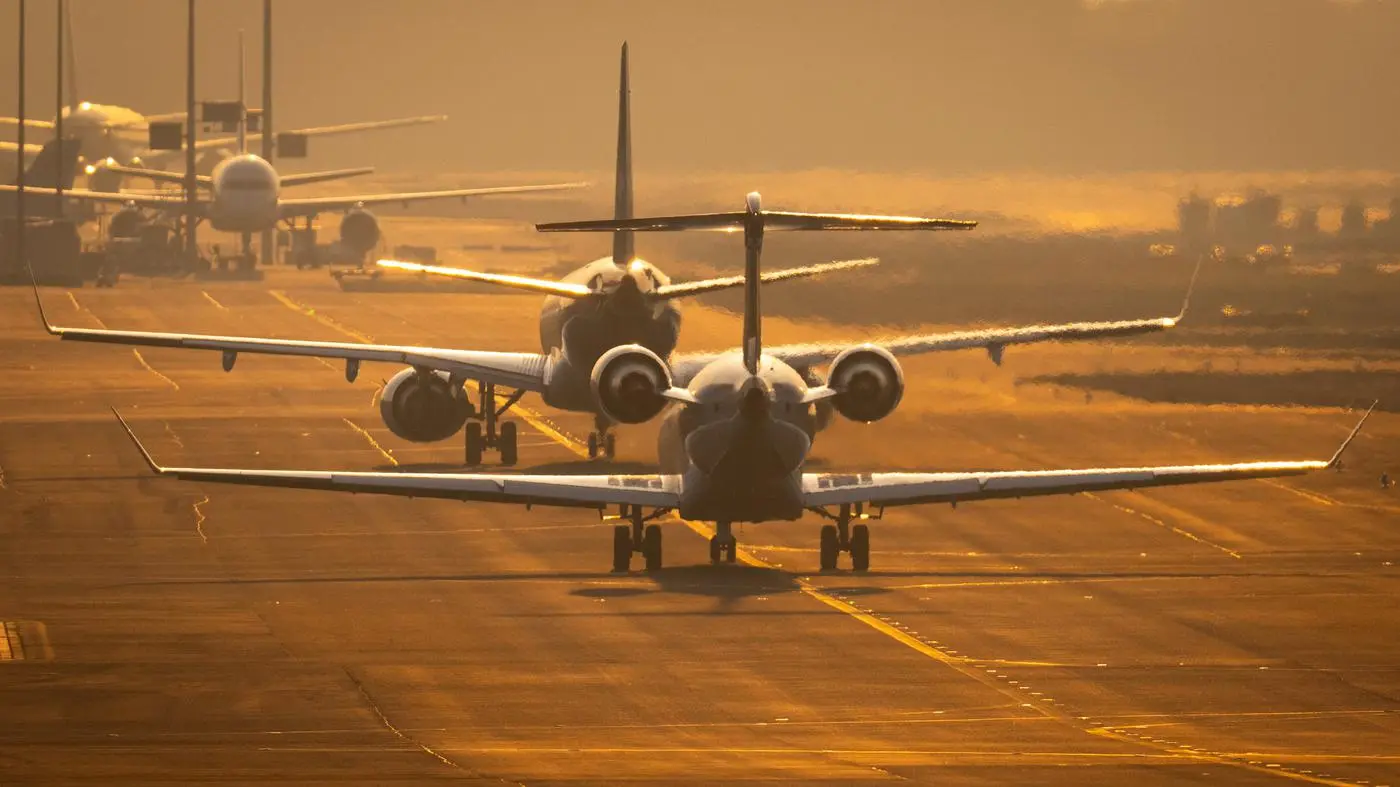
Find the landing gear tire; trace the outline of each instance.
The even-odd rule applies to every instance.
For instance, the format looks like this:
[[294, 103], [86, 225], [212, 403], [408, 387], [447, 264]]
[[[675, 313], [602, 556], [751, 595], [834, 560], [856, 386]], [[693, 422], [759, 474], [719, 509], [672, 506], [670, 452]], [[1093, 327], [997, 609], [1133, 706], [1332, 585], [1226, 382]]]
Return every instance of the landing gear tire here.
[[722, 562], [729, 563], [735, 563], [737, 559], [737, 539], [732, 536], [727, 539], [721, 536], [717, 535], [711, 538], [709, 543], [711, 563], [716, 565]]
[[835, 525], [823, 525], [820, 532], [820, 571], [832, 571], [836, 569], [840, 548], [839, 534]]
[[599, 454], [599, 444], [597, 432], [591, 432], [588, 437], [587, 441], [588, 459], [597, 459]]
[[641, 547], [645, 562], [646, 571], [656, 571], [662, 567], [662, 532], [660, 526], [652, 524], [646, 527]]
[[710, 563], [717, 565], [722, 561], [723, 551], [722, 543], [718, 536], [712, 536], [709, 541]]
[[469, 466], [478, 466], [482, 463], [485, 446], [482, 434], [482, 425], [478, 422], [468, 422], [465, 428], [465, 463]]
[[500, 424], [500, 430], [498, 447], [501, 464], [505, 466], [514, 466], [517, 462], [518, 457], [517, 446], [517, 440], [518, 432], [516, 423], [512, 421], [507, 421]]
[[613, 459], [616, 454], [615, 449], [616, 437], [614, 433], [609, 432], [604, 435], [602, 442], [602, 453], [608, 459]]
[[[626, 525], [619, 525], [614, 527], [613, 561], [612, 572], [617, 573], [627, 573], [630, 569], [630, 562], [633, 549], [630, 526]], [[659, 539], [657, 553], [659, 557]]]
[[852, 561], [852, 567], [854, 571], [863, 572], [869, 570], [870, 552], [870, 537], [868, 525], [859, 524], [852, 527], [849, 549]]

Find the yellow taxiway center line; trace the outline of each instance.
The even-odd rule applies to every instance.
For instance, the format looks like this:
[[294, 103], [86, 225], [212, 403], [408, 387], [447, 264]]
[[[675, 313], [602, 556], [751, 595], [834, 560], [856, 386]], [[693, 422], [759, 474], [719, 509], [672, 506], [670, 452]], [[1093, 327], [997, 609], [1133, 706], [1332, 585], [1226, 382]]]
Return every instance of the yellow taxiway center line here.
[[313, 308], [294, 300], [287, 296], [285, 292], [278, 290], [268, 290], [269, 294], [292, 310], [297, 311], [328, 327], [365, 344], [372, 344], [376, 343], [374, 338], [351, 329], [332, 319], [319, 313]]
[[206, 291], [201, 290], [201, 295], [215, 307], [223, 311], [229, 311], [229, 309], [217, 300], [210, 294]]
[[359, 434], [377, 451], [390, 463], [396, 467], [401, 463], [387, 450], [365, 429], [356, 424], [348, 418], [341, 419], [353, 430]]
[[138, 350], [133, 347], [132, 351], [139, 363], [148, 371], [172, 387], [176, 391], [180, 390], [180, 386], [173, 380], [160, 372], [150, 365]]

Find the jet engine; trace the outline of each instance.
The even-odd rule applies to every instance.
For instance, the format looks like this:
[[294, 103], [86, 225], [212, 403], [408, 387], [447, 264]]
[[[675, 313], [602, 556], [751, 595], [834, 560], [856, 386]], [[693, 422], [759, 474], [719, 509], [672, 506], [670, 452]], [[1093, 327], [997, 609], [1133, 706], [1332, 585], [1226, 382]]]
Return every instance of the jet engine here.
[[111, 216], [108, 222], [107, 231], [110, 239], [130, 239], [140, 237], [142, 228], [146, 225], [146, 218], [139, 209], [128, 204]]
[[895, 357], [886, 349], [872, 345], [863, 345], [844, 350], [832, 363], [828, 377], [828, 385], [839, 393], [832, 399], [836, 411], [848, 419], [867, 423], [882, 419], [892, 413], [903, 396], [904, 386], [902, 370]]
[[638, 424], [649, 420], [661, 412], [667, 403], [661, 393], [671, 387], [672, 379], [669, 368], [659, 356], [642, 346], [633, 344], [616, 347], [603, 354], [594, 365], [591, 377], [591, 387], [594, 399], [603, 415], [615, 422], [626, 424]]
[[362, 208], [355, 208], [346, 213], [341, 222], [339, 239], [342, 245], [357, 255], [362, 255], [373, 249], [380, 240], [380, 231], [376, 215]]
[[446, 439], [457, 433], [474, 410], [462, 386], [453, 384], [448, 374], [444, 372], [408, 368], [398, 373], [388, 381], [380, 397], [380, 414], [387, 428], [396, 436], [414, 442], [433, 442]]

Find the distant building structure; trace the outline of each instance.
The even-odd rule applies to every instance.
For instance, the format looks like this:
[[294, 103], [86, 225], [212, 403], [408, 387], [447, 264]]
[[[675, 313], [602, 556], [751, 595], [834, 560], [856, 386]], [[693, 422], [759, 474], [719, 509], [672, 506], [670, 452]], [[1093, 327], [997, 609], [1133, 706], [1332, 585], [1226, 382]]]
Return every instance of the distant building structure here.
[[1351, 201], [1343, 208], [1338, 236], [1340, 239], [1355, 240], [1363, 239], [1366, 235], [1368, 227], [1368, 221], [1365, 206], [1358, 201]]

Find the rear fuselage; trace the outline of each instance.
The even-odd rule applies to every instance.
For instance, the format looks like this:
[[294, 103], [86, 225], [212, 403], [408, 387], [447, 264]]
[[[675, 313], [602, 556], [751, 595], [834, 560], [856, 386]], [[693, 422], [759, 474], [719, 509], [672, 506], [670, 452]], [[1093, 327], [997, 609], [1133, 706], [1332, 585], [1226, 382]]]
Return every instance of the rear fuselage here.
[[551, 296], [545, 299], [539, 322], [542, 352], [557, 355], [553, 374], [544, 399], [550, 406], [575, 411], [593, 411], [595, 407], [589, 383], [594, 364], [602, 354], [615, 347], [630, 344], [640, 344], [665, 359], [674, 351], [678, 338], [681, 320], [679, 312], [670, 300], [651, 297], [647, 293], [670, 282], [669, 278], [645, 261], [635, 260], [625, 268], [619, 267], [609, 258], [601, 258], [564, 276], [562, 282], [584, 285], [595, 291], [608, 294], [579, 299]]
[[688, 389], [698, 402], [674, 409], [663, 422], [658, 445], [663, 473], [683, 475], [680, 516], [707, 521], [748, 522], [797, 519], [802, 515], [801, 470], [811, 444], [812, 406], [801, 402], [808, 388], [801, 375], [781, 361], [763, 355], [756, 375], [749, 375], [737, 350], [714, 361], [695, 377]]

